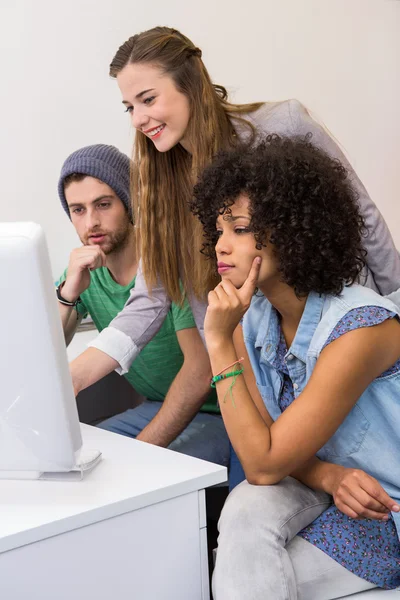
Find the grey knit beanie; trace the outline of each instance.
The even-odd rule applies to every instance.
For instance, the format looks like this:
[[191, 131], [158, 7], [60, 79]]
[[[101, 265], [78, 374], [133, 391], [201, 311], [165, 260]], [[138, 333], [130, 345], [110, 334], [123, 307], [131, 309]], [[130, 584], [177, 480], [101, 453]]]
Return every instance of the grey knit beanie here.
[[130, 216], [132, 215], [130, 197], [130, 159], [113, 146], [107, 145], [99, 144], [82, 148], [72, 153], [65, 161], [62, 168], [58, 184], [58, 193], [63, 207], [69, 218], [71, 218], [64, 191], [64, 181], [67, 176], [73, 173], [78, 173], [87, 175], [96, 178], [110, 186], [127, 208]]

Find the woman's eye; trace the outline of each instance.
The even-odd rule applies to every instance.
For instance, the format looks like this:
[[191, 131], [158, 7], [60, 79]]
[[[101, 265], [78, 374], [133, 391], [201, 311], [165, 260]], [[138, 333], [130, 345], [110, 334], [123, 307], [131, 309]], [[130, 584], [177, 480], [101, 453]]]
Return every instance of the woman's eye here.
[[222, 233], [222, 230], [216, 230], [216, 237], [221, 237]]
[[75, 214], [80, 214], [83, 209], [81, 208], [76, 208], [71, 211]]
[[129, 113], [133, 112], [133, 107], [131, 106], [127, 106], [125, 111], [123, 112]]
[[239, 235], [244, 233], [248, 233], [250, 231], [249, 228], [242, 227], [238, 228], [240, 227], [236, 228], [235, 229], [235, 233], [239, 234]]
[[151, 104], [155, 97], [153, 96], [154, 97], [149, 97], [144, 100], [144, 104], [148, 104], [147, 105]]
[[104, 203], [99, 203], [98, 206], [100, 208], [107, 208], [111, 205], [110, 204], [109, 202], [102, 202]]

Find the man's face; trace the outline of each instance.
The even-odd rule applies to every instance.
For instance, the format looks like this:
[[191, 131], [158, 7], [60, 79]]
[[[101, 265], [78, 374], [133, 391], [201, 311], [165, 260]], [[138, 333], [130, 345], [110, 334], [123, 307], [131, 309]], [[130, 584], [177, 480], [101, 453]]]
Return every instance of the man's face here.
[[108, 185], [95, 178], [88, 176], [82, 180], [71, 182], [65, 189], [65, 195], [73, 224], [81, 241], [85, 245], [99, 245], [105, 254], [109, 254], [123, 247], [127, 242], [133, 227], [126, 209], [123, 203]]

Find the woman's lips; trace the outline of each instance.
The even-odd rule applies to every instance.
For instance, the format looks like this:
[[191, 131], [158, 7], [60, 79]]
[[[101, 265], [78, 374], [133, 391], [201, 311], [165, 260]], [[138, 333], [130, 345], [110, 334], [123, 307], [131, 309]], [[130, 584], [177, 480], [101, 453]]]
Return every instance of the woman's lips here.
[[165, 128], [165, 124], [162, 124], [162, 125], [155, 128], [150, 129], [143, 132], [144, 133], [151, 139], [157, 139], [161, 134]]
[[221, 274], [226, 272], [235, 267], [232, 266], [234, 265], [229, 265], [221, 263], [219, 263], [218, 266], [218, 273]]

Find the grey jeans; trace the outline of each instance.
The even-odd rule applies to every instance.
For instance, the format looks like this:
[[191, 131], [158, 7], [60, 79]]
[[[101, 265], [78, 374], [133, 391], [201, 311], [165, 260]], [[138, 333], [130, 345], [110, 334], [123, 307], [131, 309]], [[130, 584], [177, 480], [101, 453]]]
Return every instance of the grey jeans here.
[[325, 493], [312, 490], [288, 476], [278, 484], [271, 486], [253, 486], [244, 481], [231, 492], [222, 511], [218, 526], [219, 530], [218, 547], [213, 579], [213, 600], [329, 600], [376, 587], [347, 570], [323, 552], [296, 534], [320, 515], [331, 504], [332, 498]]

